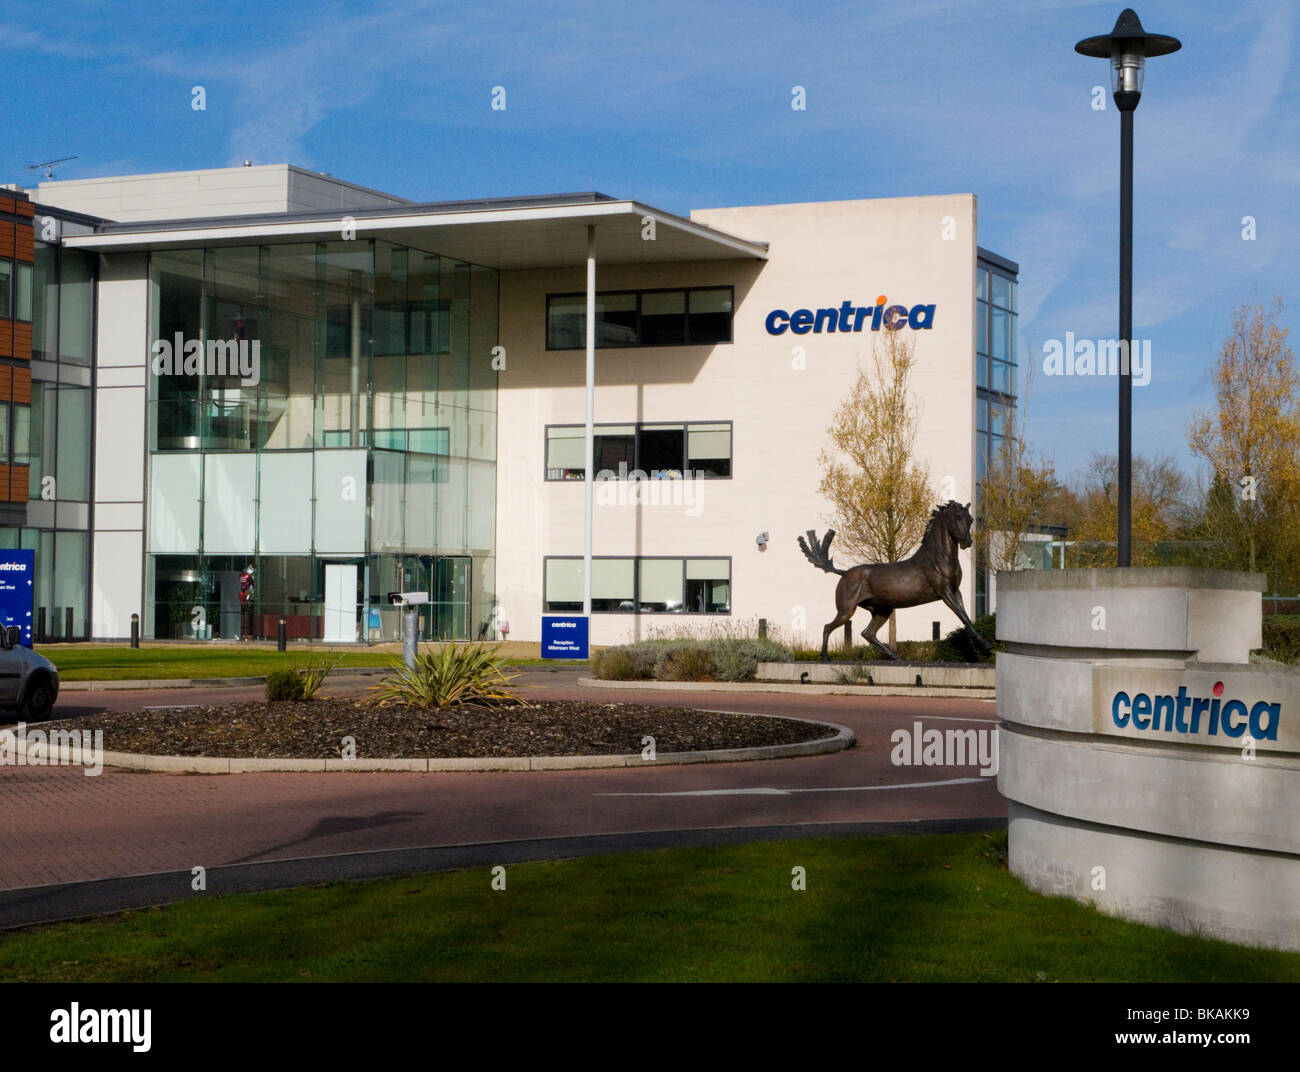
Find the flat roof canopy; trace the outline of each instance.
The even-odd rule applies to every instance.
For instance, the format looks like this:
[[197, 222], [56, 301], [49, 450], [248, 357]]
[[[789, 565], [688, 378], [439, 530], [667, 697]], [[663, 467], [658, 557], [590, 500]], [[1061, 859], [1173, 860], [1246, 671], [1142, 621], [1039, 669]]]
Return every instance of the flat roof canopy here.
[[[200, 219], [103, 224], [92, 234], [65, 236], [67, 247], [108, 253], [208, 246], [259, 245], [342, 240], [345, 217], [350, 223], [357, 239], [375, 238], [499, 270], [578, 266], [586, 263], [586, 226], [597, 227], [597, 260], [603, 264], [673, 262], [767, 258], [767, 244], [740, 238], [634, 201], [618, 200], [594, 193], [529, 198], [499, 199], [361, 209], [351, 212], [275, 214]], [[654, 221], [654, 241], [642, 239], [647, 218]]]

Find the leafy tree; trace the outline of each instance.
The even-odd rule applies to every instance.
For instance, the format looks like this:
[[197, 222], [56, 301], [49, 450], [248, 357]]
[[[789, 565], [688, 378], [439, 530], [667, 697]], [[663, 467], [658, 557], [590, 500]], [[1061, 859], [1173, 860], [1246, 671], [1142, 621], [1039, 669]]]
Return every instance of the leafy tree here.
[[1188, 426], [1188, 442], [1193, 453], [1209, 461], [1214, 474], [1206, 520], [1209, 535], [1218, 542], [1226, 564], [1237, 569], [1270, 572], [1275, 587], [1284, 577], [1293, 581], [1300, 573], [1300, 508], [1300, 375], [1288, 340], [1289, 329], [1280, 323], [1282, 301], [1275, 297], [1270, 307], [1244, 304], [1235, 309], [1232, 325], [1212, 374], [1216, 397], [1216, 410], [1197, 413]]
[[[1131, 473], [1131, 561], [1134, 566], [1162, 564], [1156, 554], [1158, 544], [1172, 540], [1182, 532], [1193, 519], [1193, 511], [1188, 505], [1188, 482], [1171, 457], [1149, 459], [1134, 455]], [[1118, 530], [1118, 466], [1116, 456], [1095, 454], [1081, 477], [1076, 478], [1075, 496], [1078, 505], [1071, 529], [1071, 541], [1078, 541], [1074, 549], [1075, 566], [1114, 566], [1118, 562], [1114, 536]]]
[[980, 485], [977, 508], [978, 516], [974, 536], [978, 560], [993, 570], [1015, 570], [1021, 567], [1021, 555], [1029, 543], [1027, 538], [1032, 526], [1057, 522], [1064, 488], [1056, 477], [1054, 463], [1046, 457], [1031, 452], [1026, 435], [1026, 405], [1030, 384], [1027, 377], [1025, 391], [1017, 408], [1015, 427], [1005, 427], [999, 448], [988, 460]]
[[[914, 458], [919, 408], [908, 384], [915, 363], [913, 342], [900, 331], [885, 331], [878, 335], [872, 351], [872, 373], [861, 369], [850, 396], [838, 407], [828, 431], [837, 452], [821, 451], [819, 458], [824, 473], [818, 489], [832, 505], [831, 523], [845, 552], [861, 561], [898, 562], [910, 555], [919, 545], [936, 501], [927, 467]], [[894, 616], [889, 617], [889, 644], [896, 642]]]

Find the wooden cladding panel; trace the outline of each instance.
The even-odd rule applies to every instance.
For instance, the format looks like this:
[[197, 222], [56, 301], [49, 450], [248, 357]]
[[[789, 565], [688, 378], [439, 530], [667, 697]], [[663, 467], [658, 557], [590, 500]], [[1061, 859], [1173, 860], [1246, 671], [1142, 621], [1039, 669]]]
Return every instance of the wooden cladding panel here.
[[32, 400], [32, 378], [30, 368], [13, 367], [12, 372], [12, 390], [11, 395], [13, 403], [30, 405]]
[[29, 498], [30, 467], [26, 465], [15, 465], [10, 467], [10, 502], [23, 503], [27, 502]]
[[12, 320], [0, 319], [0, 356], [8, 357], [13, 356], [13, 329], [14, 325]]
[[21, 224], [16, 226], [15, 241], [15, 256], [18, 261], [25, 263], [34, 263], [34, 244], [35, 238], [34, 231], [29, 227]]
[[10, 258], [14, 256], [16, 229], [16, 225], [11, 221], [0, 220], [0, 257]]
[[27, 502], [29, 497], [29, 466], [20, 466], [0, 465], [0, 501], [9, 502]]
[[17, 359], [30, 360], [32, 355], [33, 327], [31, 323], [17, 321], [13, 323], [13, 352], [11, 356]]

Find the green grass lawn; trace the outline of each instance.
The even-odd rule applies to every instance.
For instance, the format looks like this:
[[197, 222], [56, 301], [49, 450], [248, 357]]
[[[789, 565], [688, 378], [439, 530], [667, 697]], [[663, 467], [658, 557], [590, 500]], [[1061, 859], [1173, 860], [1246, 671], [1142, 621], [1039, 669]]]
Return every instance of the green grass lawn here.
[[[191, 901], [166, 908], [0, 936], [0, 981], [49, 981], [777, 980], [782, 981], [1300, 981], [1300, 955], [1255, 950], [1122, 922], [1073, 901], [1031, 894], [1004, 869], [1005, 834], [804, 840], [710, 849], [687, 849], [509, 866], [506, 892], [492, 892], [488, 869]], [[790, 888], [795, 865], [806, 869], [806, 892]]]
[[[67, 644], [38, 647], [38, 651], [56, 664], [63, 682], [90, 681], [264, 676], [272, 670], [282, 667], [303, 668], [312, 660], [338, 659], [338, 669], [353, 667], [387, 667], [395, 656], [392, 652], [363, 649], [354, 651], [293, 650], [283, 653], [267, 648], [172, 646], [141, 647]], [[554, 660], [511, 658], [507, 661], [514, 665], [556, 664]]]

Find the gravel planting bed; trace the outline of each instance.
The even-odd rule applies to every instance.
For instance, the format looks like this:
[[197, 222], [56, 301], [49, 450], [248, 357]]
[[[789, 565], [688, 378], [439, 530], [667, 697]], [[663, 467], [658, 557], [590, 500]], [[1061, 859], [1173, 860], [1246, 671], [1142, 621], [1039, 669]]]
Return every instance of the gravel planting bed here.
[[105, 750], [157, 755], [257, 758], [338, 758], [344, 737], [354, 737], [357, 758], [483, 758], [628, 754], [641, 752], [644, 736], [653, 736], [658, 753], [699, 751], [800, 743], [834, 736], [834, 728], [808, 721], [640, 704], [561, 701], [490, 707], [425, 708], [405, 706], [373, 707], [345, 699], [321, 698], [299, 702], [247, 702], [151, 709], [132, 713], [103, 712], [93, 716], [59, 721], [58, 728], [102, 730]]

